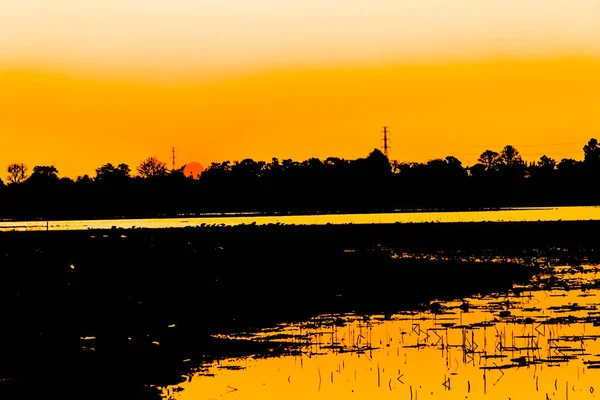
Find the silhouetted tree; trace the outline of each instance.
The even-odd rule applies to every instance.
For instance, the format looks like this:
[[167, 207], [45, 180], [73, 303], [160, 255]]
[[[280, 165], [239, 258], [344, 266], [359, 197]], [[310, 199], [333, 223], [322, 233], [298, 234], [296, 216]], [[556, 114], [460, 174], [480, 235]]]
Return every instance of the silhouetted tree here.
[[[168, 171], [169, 176], [176, 177], [186, 177], [186, 176], [184, 172], [186, 166], [185, 164], [179, 168], [172, 169]], [[193, 178], [195, 177], [190, 177]]]
[[96, 169], [96, 175], [95, 179], [98, 181], [112, 181], [125, 180], [131, 177], [130, 175], [131, 171], [129, 165], [122, 163], [116, 167], [111, 164], [112, 163], [108, 163]]
[[59, 183], [62, 185], [70, 185], [75, 184], [75, 181], [67, 177], [63, 177], [59, 179]]
[[455, 157], [451, 156], [447, 156], [444, 160], [445, 161], [447, 174], [448, 176], [457, 177], [466, 177], [468, 174], [465, 168], [463, 168], [461, 161]]
[[565, 176], [576, 176], [579, 169], [579, 162], [573, 159], [569, 158], [563, 158], [557, 165], [557, 171], [560, 175]]
[[594, 138], [589, 140], [588, 144], [583, 147], [584, 155], [584, 162], [589, 165], [597, 168], [600, 164], [600, 148], [598, 145], [598, 141]]
[[391, 174], [392, 170], [388, 157], [383, 154], [379, 149], [374, 149], [368, 156], [366, 159], [370, 174], [380, 176], [387, 176]]
[[130, 168], [127, 164], [121, 163], [117, 166], [117, 167], [115, 171], [117, 174], [127, 178], [131, 177], [130, 172], [131, 174], [131, 170]]
[[32, 174], [27, 181], [58, 181], [58, 170], [53, 166], [35, 166]]
[[15, 163], [9, 165], [7, 169], [8, 174], [7, 181], [11, 184], [17, 184], [21, 183], [25, 181], [27, 177], [27, 168], [25, 164], [21, 163]]
[[[59, 177], [58, 176], [58, 170], [53, 166], [35, 166], [32, 173], [24, 183], [29, 191], [36, 191], [45, 192], [49, 194], [54, 191], [58, 190]], [[46, 198], [45, 200], [46, 206], [53, 202], [53, 198]]]
[[78, 176], [75, 182], [76, 187], [82, 196], [89, 195], [94, 193], [95, 186], [101, 182], [99, 181], [95, 181], [86, 174], [82, 176]]
[[140, 211], [145, 205], [135, 191], [134, 180], [130, 175], [131, 171], [127, 164], [122, 163], [115, 166], [111, 163], [107, 163], [95, 169], [96, 175], [92, 182], [89, 177], [86, 175], [77, 179], [76, 190], [80, 202], [87, 202], [93, 210], [95, 217], [108, 217], [133, 213], [135, 209], [135, 204], [140, 204]]
[[486, 150], [486, 151], [482, 153], [478, 159], [478, 162], [484, 165], [486, 169], [487, 170], [491, 170], [495, 169], [498, 165], [500, 161], [498, 153], [491, 150]]
[[265, 169], [270, 172], [280, 172], [282, 168], [278, 158], [272, 158], [272, 160], [271, 162], [266, 164]]
[[453, 156], [448, 156], [445, 158], [445, 162], [449, 165], [456, 166], [462, 166], [462, 162], [460, 160]]
[[545, 155], [543, 155], [537, 163], [537, 166], [544, 169], [549, 170], [554, 170], [556, 166], [556, 162], [554, 159], [550, 158]]
[[326, 167], [320, 159], [316, 158], [311, 158], [301, 163], [301, 167], [306, 171], [306, 175], [311, 176], [318, 176], [323, 174]]
[[204, 173], [200, 175], [200, 180], [206, 181], [209, 180], [214, 179], [225, 176], [229, 172], [231, 171], [230, 161], [225, 161], [221, 163], [212, 162], [210, 166], [206, 169]]
[[107, 163], [96, 169], [95, 177], [81, 176], [75, 181], [60, 177], [54, 166], [36, 166], [28, 180], [24, 164], [14, 164], [9, 171], [9, 186], [3, 188], [0, 197], [0, 216], [6, 218], [93, 218], [122, 216], [149, 217], [204, 212], [249, 211], [272, 212], [356, 212], [401, 209], [461, 209], [510, 206], [600, 204], [594, 183], [600, 175], [600, 169], [594, 167], [598, 158], [598, 142], [593, 138], [583, 147], [586, 161], [563, 159], [559, 163], [545, 155], [535, 162], [524, 162], [515, 147], [506, 146], [500, 154], [488, 149], [482, 153], [477, 164], [466, 169], [455, 156], [430, 160], [426, 163], [414, 162], [390, 162], [380, 150], [374, 150], [367, 157], [354, 160], [330, 157], [323, 160], [312, 158], [302, 161], [272, 159], [269, 163], [247, 158], [239, 162], [212, 163], [197, 180], [185, 177], [183, 168], [169, 172], [164, 164], [153, 157], [143, 161], [138, 170], [139, 176], [134, 178], [128, 165]]
[[519, 165], [523, 163], [522, 159], [518, 151], [511, 145], [506, 145], [502, 151], [499, 157], [499, 161], [503, 164], [510, 167], [512, 166]]
[[415, 162], [404, 162], [397, 165], [399, 171], [398, 173], [400, 177], [407, 178], [413, 178], [422, 177], [426, 169], [426, 165], [421, 163]]
[[142, 178], [148, 178], [164, 176], [167, 174], [166, 163], [159, 161], [156, 157], [152, 156], [143, 161], [138, 167], [137, 170], [139, 174]]
[[529, 172], [530, 176], [535, 177], [542, 177], [546, 178], [554, 176], [556, 172], [556, 161], [553, 159], [545, 155], [542, 155], [537, 163], [531, 163], [527, 169]]
[[81, 184], [92, 184], [93, 182], [93, 180], [89, 177], [90, 176], [86, 174], [82, 176], [78, 176], [76, 180], [76, 183]]
[[255, 178], [261, 176], [263, 171], [263, 167], [265, 166], [265, 162], [261, 161], [257, 162], [252, 159], [245, 159], [240, 162], [235, 162], [231, 169], [234, 176], [241, 177], [245, 177], [249, 178], [251, 177]]
[[439, 159], [434, 159], [428, 161], [424, 170], [426, 176], [436, 178], [447, 177], [448, 169], [448, 165], [445, 160]]

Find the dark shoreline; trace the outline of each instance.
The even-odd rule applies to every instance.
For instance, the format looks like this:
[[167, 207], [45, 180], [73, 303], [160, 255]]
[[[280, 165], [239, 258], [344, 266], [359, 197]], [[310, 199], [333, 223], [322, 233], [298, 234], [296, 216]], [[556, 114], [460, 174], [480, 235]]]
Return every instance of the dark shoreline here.
[[58, 241], [69, 240], [86, 240], [93, 236], [100, 238], [106, 235], [109, 239], [125, 235], [128, 239], [151, 240], [192, 238], [215, 241], [236, 241], [247, 239], [257, 242], [261, 240], [306, 240], [310, 242], [323, 241], [334, 245], [379, 243], [388, 245], [393, 244], [397, 249], [416, 248], [435, 250], [441, 248], [485, 247], [490, 246], [496, 248], [500, 247], [563, 246], [600, 246], [600, 221], [587, 220], [581, 221], [492, 222], [449, 222], [346, 224], [302, 225], [274, 224], [245, 224], [233, 226], [205, 226], [162, 228], [129, 228], [35, 231], [0, 231], [0, 240]]
[[[0, 232], [0, 299], [4, 305], [4, 328], [0, 333], [0, 393], [9, 393], [14, 398], [33, 398], [35, 393], [57, 392], [67, 398], [104, 398], [121, 390], [123, 398], [156, 398], [156, 392], [143, 385], [176, 384], [187, 368], [181, 361], [189, 358], [197, 365], [207, 358], [279, 351], [268, 344], [255, 345], [210, 339], [210, 334], [257, 329], [284, 321], [302, 320], [317, 314], [333, 312], [384, 313], [424, 306], [431, 300], [507, 290], [512, 283], [527, 280], [535, 271], [540, 256], [562, 263], [597, 262], [600, 255], [600, 221], [580, 222], [393, 224], [299, 226], [285, 225], [248, 225], [221, 227], [22, 232]], [[93, 347], [95, 351], [82, 351], [82, 346]], [[407, 260], [393, 255], [412, 255]], [[96, 340], [81, 341], [86, 336]], [[491, 262], [498, 258], [507, 262]]]

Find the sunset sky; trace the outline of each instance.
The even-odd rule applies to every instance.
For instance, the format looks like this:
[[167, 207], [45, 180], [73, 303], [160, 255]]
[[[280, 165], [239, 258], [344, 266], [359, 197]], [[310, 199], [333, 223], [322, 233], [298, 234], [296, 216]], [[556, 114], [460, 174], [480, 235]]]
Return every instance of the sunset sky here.
[[13, 162], [25, 162], [28, 166], [54, 164], [62, 174], [72, 177], [93, 172], [100, 164], [127, 162], [133, 167], [150, 154], [170, 162], [170, 148], [176, 146], [178, 163], [254, 159], [328, 157], [358, 158], [380, 145], [381, 127], [387, 124], [392, 132], [391, 158], [401, 161], [421, 161], [453, 154], [469, 165], [487, 148], [499, 151], [505, 144], [512, 144], [530, 161], [545, 153], [555, 158], [582, 158], [582, 146], [592, 137], [600, 137], [600, 4], [597, 0], [345, 0], [102, 0], [1, 0], [0, 13], [0, 169]]

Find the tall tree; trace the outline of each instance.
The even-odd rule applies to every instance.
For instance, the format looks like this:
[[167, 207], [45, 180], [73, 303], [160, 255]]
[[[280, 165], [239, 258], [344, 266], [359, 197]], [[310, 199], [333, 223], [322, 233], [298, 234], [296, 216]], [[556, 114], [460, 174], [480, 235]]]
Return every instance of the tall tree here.
[[21, 163], [15, 163], [9, 165], [7, 169], [8, 175], [7, 179], [10, 184], [17, 184], [21, 183], [25, 181], [27, 177], [27, 168], [25, 164]]
[[600, 149], [597, 139], [593, 138], [588, 142], [588, 144], [583, 147], [584, 155], [584, 163], [592, 165], [596, 165], [600, 164]]
[[498, 153], [491, 150], [486, 150], [486, 151], [482, 153], [478, 159], [478, 162], [484, 165], [486, 169], [487, 170], [492, 170], [496, 168], [498, 166], [499, 162], [499, 155]]
[[148, 178], [164, 176], [167, 174], [166, 164], [157, 159], [156, 157], [152, 156], [143, 161], [140, 164], [137, 169], [139, 175], [144, 178]]
[[501, 163], [509, 167], [517, 165], [521, 165], [523, 162], [521, 157], [518, 151], [511, 145], [506, 145], [500, 154], [499, 159]]

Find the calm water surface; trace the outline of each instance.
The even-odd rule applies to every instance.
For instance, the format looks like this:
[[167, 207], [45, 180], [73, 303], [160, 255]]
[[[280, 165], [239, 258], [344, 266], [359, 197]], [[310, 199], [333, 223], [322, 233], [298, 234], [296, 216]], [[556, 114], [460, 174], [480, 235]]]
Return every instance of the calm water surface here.
[[60, 221], [0, 222], [0, 230], [66, 230], [109, 229], [114, 226], [118, 228], [157, 228], [180, 227], [206, 225], [221, 225], [230, 226], [244, 224], [297, 224], [312, 225], [339, 224], [417, 223], [428, 222], [468, 222], [555, 221], [600, 220], [600, 207], [596, 206], [580, 207], [515, 208], [490, 211], [442, 212], [379, 213], [367, 214], [333, 214], [285, 216], [257, 216], [259, 215], [181, 218], [129, 219]]
[[292, 343], [295, 351], [284, 357], [225, 359], [199, 368], [181, 384], [164, 389], [165, 397], [182, 400], [227, 399], [397, 399], [573, 399], [593, 399], [600, 395], [600, 314], [598, 307], [600, 274], [597, 266], [587, 265], [580, 267], [559, 267], [535, 277], [530, 285], [514, 288], [508, 293], [449, 302], [432, 302], [428, 310], [421, 312], [402, 312], [389, 316], [326, 315], [301, 323], [280, 326], [257, 334], [235, 336], [243, 340], [277, 340]]

